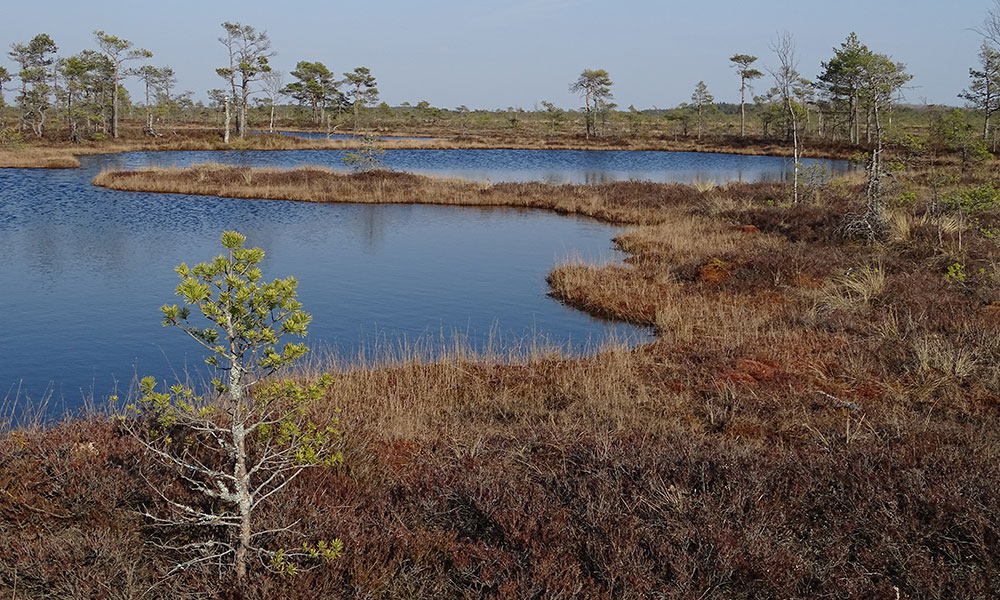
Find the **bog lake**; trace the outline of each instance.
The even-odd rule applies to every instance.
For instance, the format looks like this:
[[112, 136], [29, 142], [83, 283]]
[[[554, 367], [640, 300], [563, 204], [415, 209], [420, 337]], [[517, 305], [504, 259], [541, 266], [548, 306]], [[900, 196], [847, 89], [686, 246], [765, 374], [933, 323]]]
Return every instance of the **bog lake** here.
[[[183, 166], [211, 162], [260, 167], [326, 166], [342, 170], [342, 150], [299, 150], [291, 151], [225, 151], [141, 152], [81, 157], [81, 168], [65, 170], [0, 169], [0, 358], [0, 401], [25, 407], [46, 402], [48, 412], [72, 411], [89, 399], [99, 404], [112, 393], [126, 393], [136, 376], [152, 375], [162, 380], [207, 378], [203, 349], [176, 328], [162, 327], [159, 305], [177, 302], [175, 265], [204, 261], [220, 254], [219, 235], [224, 230], [238, 230], [268, 253], [262, 268], [267, 279], [295, 275], [304, 308], [314, 316], [306, 341], [317, 353], [347, 358], [420, 345], [429, 352], [455, 342], [501, 352], [545, 343], [574, 352], [591, 352], [610, 340], [634, 344], [651, 338], [649, 330], [592, 318], [549, 297], [545, 277], [556, 264], [572, 259], [599, 263], [623, 260], [611, 241], [622, 229], [591, 220], [532, 210], [411, 205], [320, 204], [110, 191], [89, 183], [103, 169], [132, 169], [148, 166]], [[383, 157], [384, 167], [430, 175], [478, 180], [594, 184], [629, 179], [679, 183], [782, 180], [788, 178], [792, 160], [776, 157], [648, 151], [493, 150], [389, 150]], [[848, 170], [847, 161], [802, 160], [834, 173]]]

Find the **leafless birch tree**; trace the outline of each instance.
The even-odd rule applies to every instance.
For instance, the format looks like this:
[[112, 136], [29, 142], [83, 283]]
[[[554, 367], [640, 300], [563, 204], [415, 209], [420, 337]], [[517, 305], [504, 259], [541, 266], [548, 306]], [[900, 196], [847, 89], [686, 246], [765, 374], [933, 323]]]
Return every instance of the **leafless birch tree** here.
[[799, 200], [798, 182], [800, 149], [799, 144], [798, 117], [793, 100], [795, 86], [800, 78], [797, 68], [797, 60], [794, 39], [790, 33], [784, 32], [776, 37], [769, 47], [775, 54], [778, 61], [778, 66], [770, 70], [782, 102], [788, 112], [790, 121], [793, 146], [793, 200], [796, 204]]

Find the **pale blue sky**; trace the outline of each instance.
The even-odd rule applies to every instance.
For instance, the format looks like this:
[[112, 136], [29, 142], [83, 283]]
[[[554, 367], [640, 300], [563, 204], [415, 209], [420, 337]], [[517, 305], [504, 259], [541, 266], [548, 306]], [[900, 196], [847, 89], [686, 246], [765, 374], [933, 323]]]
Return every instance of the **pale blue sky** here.
[[[245, 0], [241, 2], [178, 0], [163, 2], [52, 0], [42, 3], [8, 2], [0, 19], [0, 45], [6, 51], [12, 42], [25, 41], [42, 31], [52, 36], [65, 56], [93, 46], [92, 31], [99, 28], [131, 40], [154, 53], [153, 65], [170, 65], [178, 74], [179, 90], [191, 90], [202, 100], [207, 89], [222, 86], [213, 69], [224, 64], [224, 49], [217, 41], [223, 20], [236, 21], [268, 30], [278, 54], [272, 64], [287, 74], [298, 60], [321, 61], [339, 74], [365, 64], [376, 75], [383, 99], [393, 105], [427, 99], [432, 105], [452, 108], [463, 103], [471, 108], [534, 107], [544, 99], [568, 108], [580, 105], [567, 86], [583, 68], [606, 68], [614, 81], [615, 100], [622, 106], [669, 107], [688, 100], [698, 80], [704, 80], [718, 101], [738, 101], [738, 82], [728, 67], [728, 57], [736, 52], [758, 55], [763, 67], [774, 63], [768, 44], [777, 32], [787, 30], [795, 35], [802, 75], [813, 79], [833, 50], [853, 30], [871, 48], [904, 62], [915, 77], [905, 97], [911, 102], [960, 104], [955, 95], [968, 84], [968, 68], [974, 65], [980, 38], [968, 29], [979, 24], [993, 0], [961, 0], [945, 3], [927, 0], [839, 0], [832, 2], [769, 0], [745, 1], [559, 0], [512, 0], [504, 3], [475, 0], [388, 0], [372, 2]], [[4, 54], [1, 64], [15, 70]]]

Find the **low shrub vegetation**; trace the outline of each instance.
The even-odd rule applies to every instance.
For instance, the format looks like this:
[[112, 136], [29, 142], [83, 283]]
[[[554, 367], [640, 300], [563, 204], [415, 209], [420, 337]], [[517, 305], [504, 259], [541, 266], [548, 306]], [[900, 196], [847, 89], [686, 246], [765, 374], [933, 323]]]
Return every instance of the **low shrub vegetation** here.
[[762, 597], [985, 598], [997, 595], [1000, 572], [1000, 400], [1000, 294], [995, 277], [1000, 252], [988, 226], [998, 209], [990, 204], [959, 220], [940, 198], [976, 198], [995, 174], [988, 165], [937, 186], [934, 172], [914, 168], [895, 177], [893, 196], [907, 195], [887, 209], [888, 234], [875, 242], [851, 237], [847, 221], [864, 208], [864, 183], [855, 176], [816, 182], [804, 202], [793, 205], [788, 185], [773, 183], [689, 186], [628, 182], [588, 186], [468, 183], [377, 171], [343, 175], [315, 168], [281, 171], [202, 165], [190, 169], [103, 173], [95, 183], [118, 189], [328, 202], [425, 202], [554, 210], [630, 226], [614, 242], [629, 255], [622, 265], [558, 265], [548, 277], [553, 296], [593, 314], [652, 326], [656, 340], [634, 348], [610, 346], [585, 357], [545, 349], [509, 358], [460, 352], [424, 359], [418, 353], [383, 362], [324, 364], [295, 373], [295, 380], [311, 381], [331, 369], [335, 380], [315, 409], [317, 421], [339, 418], [345, 436], [341, 466], [305, 472], [257, 517], [259, 527], [296, 520], [318, 535], [343, 539], [343, 556], [323, 568], [289, 578], [258, 571], [241, 590], [219, 589], [217, 572], [197, 568], [163, 579], [176, 557], [151, 543], [159, 533], [138, 515], [158, 500], [148, 484], [181, 491], [177, 475], [157, 465], [117, 426], [99, 417], [7, 432], [0, 440], [0, 556], [0, 593], [42, 597], [122, 595], [179, 598], [191, 596], [409, 598], [757, 598]]

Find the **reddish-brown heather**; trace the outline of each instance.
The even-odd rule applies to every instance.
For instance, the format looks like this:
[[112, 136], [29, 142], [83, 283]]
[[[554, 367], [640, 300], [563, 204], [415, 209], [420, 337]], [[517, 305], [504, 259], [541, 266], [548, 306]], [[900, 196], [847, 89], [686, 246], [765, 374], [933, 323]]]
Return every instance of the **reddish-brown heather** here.
[[[189, 170], [102, 174], [98, 182], [113, 188], [323, 201], [424, 202], [543, 208], [631, 225], [615, 242], [630, 255], [624, 265], [558, 265], [549, 276], [553, 296], [591, 313], [655, 326], [656, 340], [634, 349], [611, 346], [591, 356], [569, 357], [542, 348], [516, 360], [455, 354], [426, 362], [416, 355], [380, 364], [340, 366], [317, 420], [341, 408], [346, 463], [339, 469], [310, 471], [260, 519], [292, 516], [318, 537], [343, 538], [346, 554], [330, 566], [287, 579], [259, 572], [244, 597], [463, 598], [888, 598], [977, 598], [1000, 595], [1000, 328], [996, 241], [966, 228], [960, 249], [954, 215], [932, 211], [920, 172], [896, 181], [919, 191], [916, 202], [892, 203], [886, 238], [876, 243], [845, 237], [845, 223], [861, 210], [862, 186], [855, 180], [829, 182], [805, 204], [791, 205], [783, 184], [755, 184], [705, 188], [641, 183], [554, 187], [537, 184], [484, 185], [383, 173], [345, 176], [314, 169], [278, 172], [203, 165]], [[96, 418], [6, 433], [0, 443], [0, 595], [23, 597], [187, 597], [237, 594], [220, 588], [214, 570], [194, 571], [158, 583], [173, 557], [149, 543], [162, 533], [140, 519], [136, 509], [158, 501], [147, 483], [181, 489], [174, 476], [153, 466], [111, 423]], [[965, 280], [945, 276], [953, 263], [965, 264]], [[302, 539], [274, 539], [275, 545], [301, 543]]]

